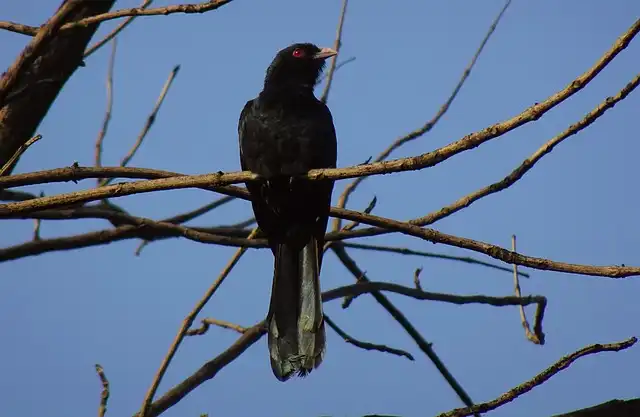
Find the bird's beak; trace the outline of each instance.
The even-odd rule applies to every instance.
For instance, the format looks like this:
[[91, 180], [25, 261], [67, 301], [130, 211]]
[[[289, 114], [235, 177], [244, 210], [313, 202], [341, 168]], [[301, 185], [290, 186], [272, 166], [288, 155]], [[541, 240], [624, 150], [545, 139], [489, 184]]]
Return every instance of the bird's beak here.
[[321, 48], [320, 52], [316, 53], [313, 57], [315, 59], [324, 59], [337, 55], [337, 51], [334, 50], [330, 48]]

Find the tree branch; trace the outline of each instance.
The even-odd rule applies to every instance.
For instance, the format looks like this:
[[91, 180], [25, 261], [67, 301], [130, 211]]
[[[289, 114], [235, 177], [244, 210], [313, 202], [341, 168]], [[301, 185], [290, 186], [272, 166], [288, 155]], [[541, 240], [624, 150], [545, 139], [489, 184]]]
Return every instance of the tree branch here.
[[[507, 272], [512, 272], [510, 268], [483, 261], [470, 257], [458, 256], [422, 251], [414, 250], [407, 248], [402, 248], [389, 246], [344, 242], [343, 243], [344, 247], [349, 248], [393, 253], [404, 255], [409, 255], [420, 256], [429, 258], [449, 260], [487, 267], [490, 268]], [[529, 274], [524, 272], [518, 271], [518, 276], [529, 278]]]
[[[242, 172], [205, 174], [189, 176], [178, 176], [170, 177], [165, 172], [163, 178], [118, 184], [89, 190], [68, 193], [13, 203], [0, 204], [0, 218], [16, 213], [27, 213], [39, 210], [86, 202], [112, 197], [118, 197], [161, 190], [188, 188], [214, 188], [231, 184], [259, 180], [259, 176], [248, 171]], [[584, 118], [548, 142], [511, 174], [500, 182], [484, 188], [433, 214], [412, 221], [411, 223], [423, 225], [432, 223], [469, 205], [475, 200], [508, 187], [520, 178], [541, 158], [552, 150], [557, 144], [588, 126], [618, 102], [627, 97], [640, 83], [640, 73], [615, 96], [609, 97]], [[421, 165], [414, 167], [412, 161], [421, 159], [427, 155], [435, 155], [429, 164], [435, 165], [443, 160], [437, 151], [420, 156], [400, 159], [395, 161], [370, 164], [346, 168], [310, 170], [308, 174], [300, 177], [312, 180], [331, 179], [340, 179], [358, 176], [372, 175], [417, 169], [421, 169]], [[72, 167], [0, 178], [0, 187], [36, 184], [52, 181], [71, 180], [93, 177], [96, 172], [115, 173], [134, 173], [138, 170], [119, 171], [113, 168], [91, 168]], [[359, 236], [374, 235], [374, 230], [358, 231]], [[468, 136], [457, 143], [467, 142], [482, 131]], [[441, 151], [450, 147], [456, 143], [443, 147]], [[383, 167], [388, 166], [396, 166], [388, 170]]]
[[[97, 23], [129, 16], [141, 16], [168, 15], [176, 13], [194, 14], [195, 13], [203, 13], [214, 10], [229, 3], [234, 0], [213, 0], [195, 4], [190, 4], [174, 5], [151, 9], [146, 9], [142, 7], [118, 10], [110, 13], [103, 13], [95, 16], [77, 19], [60, 27], [63, 32], [75, 28], [84, 28]], [[36, 35], [39, 28], [7, 21], [0, 23], [0, 29], [4, 29], [10, 31], [27, 35]]]
[[[397, 307], [384, 295], [378, 291], [371, 292], [371, 294], [376, 301], [394, 318], [414, 341], [420, 349], [431, 361], [449, 385], [465, 405], [469, 406], [473, 406], [473, 401], [461, 385], [450, 372], [435, 352], [430, 342], [429, 344], [420, 333]], [[347, 269], [349, 270], [359, 283], [370, 282], [366, 275], [349, 255], [341, 244], [333, 244], [332, 249], [336, 255]]]
[[[386, 149], [377, 156], [374, 162], [381, 162], [387, 159], [393, 152], [407, 143], [419, 138], [430, 131], [435, 126], [448, 110], [462, 88], [474, 67], [476, 62], [506, 11], [511, 4], [511, 0], [507, 0], [503, 7], [492, 23], [467, 67], [464, 69], [463, 74], [449, 97], [434, 116], [427, 123], [411, 132], [397, 139]], [[340, 196], [335, 206], [342, 208], [346, 207], [349, 197], [356, 189], [367, 177], [359, 177], [347, 185]], [[341, 227], [341, 223], [339, 219], [335, 219], [333, 223], [333, 230], [338, 231]]]
[[[246, 247], [240, 247], [225, 267], [219, 276], [210, 287], [202, 298], [184, 320], [169, 350], [155, 376], [150, 387], [145, 396], [139, 415], [141, 417], [146, 417], [153, 398], [164, 375], [177, 350], [197, 316], [221, 285], [247, 249]], [[254, 237], [259, 229], [255, 229], [249, 236], [249, 240]]]
[[631, 347], [637, 342], [637, 338], [633, 337], [617, 343], [605, 344], [596, 344], [588, 346], [562, 358], [557, 362], [530, 380], [510, 390], [506, 393], [494, 400], [470, 407], [456, 409], [439, 415], [438, 417], [465, 417], [477, 412], [486, 412], [491, 411], [507, 403], [512, 401], [523, 394], [542, 384], [558, 373], [572, 365], [576, 360], [584, 356], [590, 355], [602, 352], [617, 352]]
[[[61, 24], [62, 16], [58, 15], [57, 21], [49, 20], [49, 27], [41, 32], [41, 36], [34, 38], [23, 52], [23, 56], [14, 63], [10, 74], [3, 78], [0, 103], [10, 98], [10, 102], [0, 109], [0, 166], [4, 165], [20, 146], [33, 136], [37, 127], [46, 114], [49, 108], [68, 79], [82, 62], [83, 52], [97, 29], [97, 24], [64, 32], [58, 32], [55, 37], [49, 30]], [[108, 11], [115, 0], [95, 1], [66, 0], [59, 11], [65, 10], [64, 21], [81, 19]], [[51, 40], [38, 44], [42, 47], [35, 48], [37, 39]], [[38, 28], [34, 33], [38, 33]]]
[[[343, 0], [337, 28], [335, 40], [333, 49], [339, 54], [341, 48], [342, 42], [342, 32], [347, 10], [348, 0]], [[327, 102], [333, 79], [335, 72], [337, 68], [336, 64], [337, 64], [338, 55], [336, 55], [331, 58], [331, 62], [326, 78], [326, 84], [320, 99], [323, 103]]]
[[360, 341], [350, 336], [339, 327], [324, 313], [324, 319], [326, 322], [344, 341], [357, 347], [369, 351], [377, 351], [398, 356], [403, 356], [414, 362], [414, 357], [409, 353], [403, 350], [389, 347], [384, 345]]

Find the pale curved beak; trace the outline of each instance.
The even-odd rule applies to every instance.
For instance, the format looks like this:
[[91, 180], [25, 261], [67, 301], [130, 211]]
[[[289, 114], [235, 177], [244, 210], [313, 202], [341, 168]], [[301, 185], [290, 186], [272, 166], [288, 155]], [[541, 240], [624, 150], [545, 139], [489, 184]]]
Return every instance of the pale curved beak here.
[[320, 52], [316, 53], [313, 57], [315, 59], [324, 59], [337, 55], [337, 51], [333, 49], [325, 47], [326, 48], [321, 48]]

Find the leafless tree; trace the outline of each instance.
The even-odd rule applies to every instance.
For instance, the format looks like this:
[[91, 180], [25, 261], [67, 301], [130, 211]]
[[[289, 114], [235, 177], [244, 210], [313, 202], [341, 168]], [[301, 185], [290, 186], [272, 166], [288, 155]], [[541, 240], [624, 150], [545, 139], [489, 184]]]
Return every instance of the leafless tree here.
[[[0, 219], [32, 219], [35, 223], [33, 240], [0, 249], [0, 261], [4, 262], [56, 251], [77, 249], [130, 239], [140, 239], [139, 252], [152, 241], [180, 237], [201, 243], [238, 247], [237, 251], [208, 290], [183, 321], [141, 404], [138, 416], [158, 416], [180, 401], [232, 362], [266, 333], [263, 320], [249, 327], [201, 316], [201, 311], [248, 249], [266, 247], [253, 220], [231, 225], [211, 227], [184, 226], [189, 222], [235, 199], [248, 199], [246, 189], [235, 184], [259, 179], [250, 172], [217, 172], [195, 175], [128, 166], [150, 130], [180, 67], [174, 67], [138, 138], [118, 166], [102, 166], [102, 152], [112, 113], [113, 69], [118, 35], [138, 16], [212, 12], [233, 2], [226, 0], [152, 8], [152, 0], [145, 0], [139, 8], [112, 11], [115, 1], [65, 0], [55, 14], [39, 28], [11, 22], [0, 22], [0, 28], [33, 38], [0, 79], [0, 201]], [[458, 304], [478, 303], [493, 306], [518, 306], [525, 335], [533, 344], [544, 344], [543, 319], [547, 300], [543, 295], [521, 295], [518, 266], [541, 270], [615, 278], [640, 275], [640, 267], [580, 265], [533, 257], [517, 252], [514, 235], [511, 249], [438, 231], [428, 227], [492, 194], [500, 192], [516, 183], [558, 144], [580, 132], [625, 98], [640, 84], [640, 74], [600, 103], [585, 116], [548, 141], [501, 180], [477, 190], [436, 211], [407, 222], [374, 215], [376, 199], [363, 211], [346, 209], [349, 198], [363, 180], [377, 175], [419, 170], [431, 167], [539, 119], [584, 88], [621, 53], [640, 31], [640, 19], [626, 29], [592, 66], [562, 89], [511, 118], [479, 130], [436, 150], [412, 157], [390, 160], [391, 154], [400, 147], [427, 134], [449, 109], [511, 2], [507, 2], [496, 17], [449, 98], [429, 121], [419, 128], [397, 139], [374, 159], [356, 166], [310, 171], [307, 179], [328, 178], [338, 180], [354, 179], [344, 187], [330, 213], [334, 219], [324, 250], [332, 251], [354, 277], [356, 283], [324, 292], [324, 301], [342, 299], [345, 310], [357, 296], [368, 294], [397, 321], [443, 376], [466, 406], [443, 413], [439, 417], [479, 415], [512, 401], [553, 377], [583, 356], [630, 348], [638, 341], [635, 337], [613, 343], [589, 345], [564, 357], [529, 380], [489, 402], [474, 403], [419, 331], [384, 294], [391, 293], [416, 299]], [[95, 146], [94, 167], [72, 166], [22, 174], [11, 174], [23, 153], [40, 138], [38, 127], [67, 81], [84, 62], [85, 58], [111, 42], [112, 48], [107, 88], [108, 106]], [[500, 297], [479, 295], [467, 296], [423, 291], [420, 281], [421, 268], [415, 271], [413, 287], [371, 281], [350, 254], [355, 249], [448, 258], [481, 266], [513, 271], [515, 295]], [[221, 326], [241, 334], [233, 345], [160, 396], [157, 389], [180, 344], [187, 337], [205, 334], [212, 326]], [[223, 195], [206, 205], [170, 218], [156, 220], [132, 214], [112, 202], [116, 197], [191, 187]], [[472, 258], [420, 252], [404, 248], [356, 243], [357, 238], [396, 233], [427, 241], [473, 251], [500, 261], [493, 263]], [[42, 239], [38, 233], [42, 220], [73, 220], [89, 218], [109, 220], [112, 228], [70, 236]], [[640, 399], [624, 401], [614, 400], [591, 408], [570, 412], [564, 417], [603, 417], [640, 415]], [[17, 189], [26, 185], [96, 179], [96, 187], [51, 196], [35, 195]], [[327, 325], [347, 342], [357, 347], [413, 359], [413, 354], [401, 349], [357, 339], [343, 331], [332, 318], [326, 317]], [[321, 98], [327, 100], [337, 69], [351, 61], [338, 55], [330, 64]], [[99, 24], [112, 19], [122, 19], [122, 23], [106, 37], [90, 45]], [[95, 366], [103, 386], [98, 415], [105, 415], [109, 395], [109, 382], [102, 366]], [[339, 51], [348, 2], [344, 0], [333, 48]], [[534, 304], [536, 308], [531, 325], [523, 307]], [[117, 178], [135, 180], [114, 183]]]

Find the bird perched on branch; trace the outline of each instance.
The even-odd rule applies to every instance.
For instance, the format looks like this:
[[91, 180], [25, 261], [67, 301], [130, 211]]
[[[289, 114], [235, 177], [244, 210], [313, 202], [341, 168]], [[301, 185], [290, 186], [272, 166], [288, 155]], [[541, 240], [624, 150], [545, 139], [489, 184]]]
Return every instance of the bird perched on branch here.
[[253, 210], [259, 227], [267, 238], [275, 259], [270, 306], [267, 318], [268, 340], [272, 370], [279, 381], [286, 381], [294, 374], [305, 376], [321, 364], [325, 348], [325, 335], [319, 279], [324, 241], [334, 181], [325, 180], [315, 181], [296, 178], [312, 169], [336, 167], [337, 145], [332, 116], [327, 106], [316, 98], [313, 90], [325, 65], [325, 60], [338, 52], [328, 48], [320, 48], [308, 42], [292, 45], [278, 52], [266, 73], [263, 90], [255, 99], [248, 101], [241, 112], [238, 129], [242, 169], [258, 174], [262, 180], [245, 184], [251, 196]]

